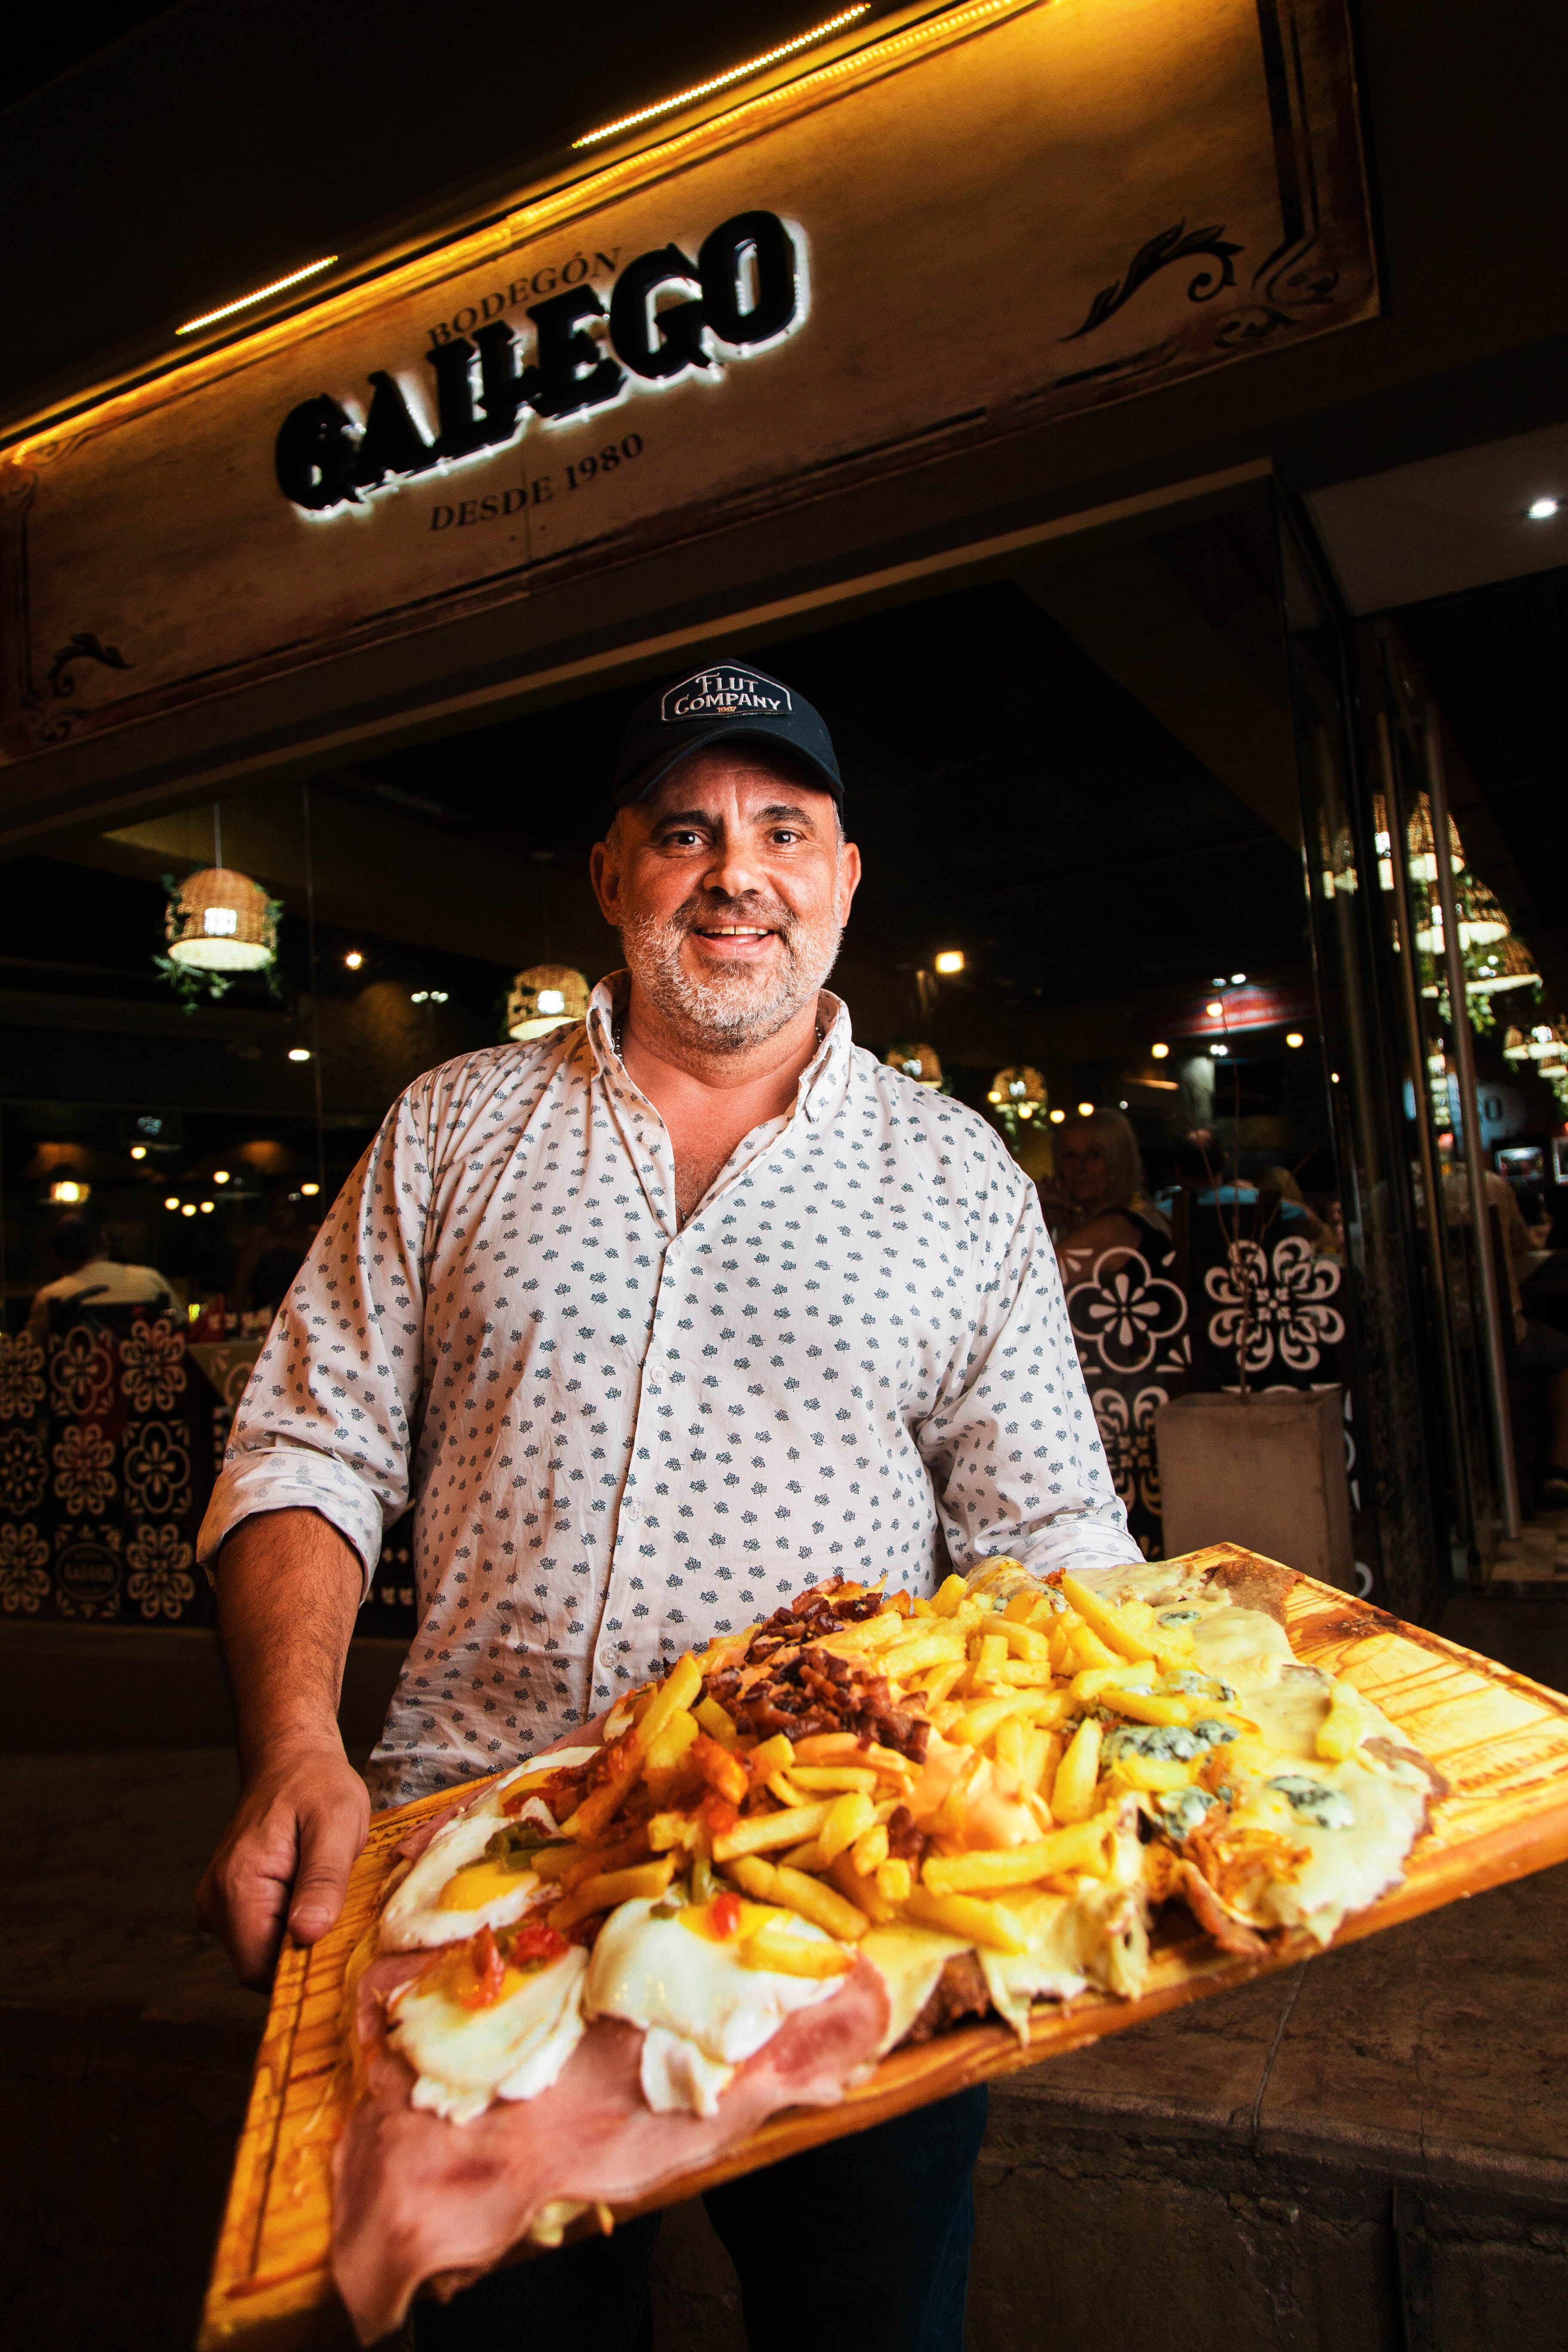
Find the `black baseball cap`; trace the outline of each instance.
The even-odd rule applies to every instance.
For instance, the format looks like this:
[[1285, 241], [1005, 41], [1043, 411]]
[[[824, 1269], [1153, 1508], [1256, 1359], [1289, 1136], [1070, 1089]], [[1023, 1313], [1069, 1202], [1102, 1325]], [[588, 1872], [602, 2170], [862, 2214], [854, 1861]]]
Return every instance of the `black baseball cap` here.
[[799, 693], [748, 663], [721, 658], [690, 670], [647, 697], [631, 715], [625, 730], [612, 791], [612, 803], [617, 809], [641, 799], [693, 751], [721, 740], [748, 739], [781, 744], [813, 772], [814, 779], [842, 805], [843, 786], [831, 738], [820, 714]]

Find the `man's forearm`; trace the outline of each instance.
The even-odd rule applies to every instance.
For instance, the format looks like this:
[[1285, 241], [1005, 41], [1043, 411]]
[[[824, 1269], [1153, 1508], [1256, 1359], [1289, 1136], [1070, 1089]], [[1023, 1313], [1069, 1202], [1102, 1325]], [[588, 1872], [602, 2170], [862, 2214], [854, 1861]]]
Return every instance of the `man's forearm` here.
[[235, 1705], [242, 1773], [248, 1778], [268, 1752], [292, 1741], [334, 1736], [345, 1658], [363, 1588], [362, 1566], [352, 1546], [324, 1517], [310, 1509], [290, 1508], [252, 1516], [223, 1545], [216, 1578], [218, 1629]]

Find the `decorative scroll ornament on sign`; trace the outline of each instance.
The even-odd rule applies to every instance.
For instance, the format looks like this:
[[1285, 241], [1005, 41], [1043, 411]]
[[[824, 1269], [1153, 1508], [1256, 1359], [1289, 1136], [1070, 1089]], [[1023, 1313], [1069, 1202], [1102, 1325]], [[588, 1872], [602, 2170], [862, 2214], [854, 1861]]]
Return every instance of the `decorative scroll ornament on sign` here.
[[619, 401], [639, 383], [649, 389], [772, 346], [803, 322], [807, 302], [805, 235], [772, 212], [757, 210], [727, 218], [704, 239], [694, 261], [675, 243], [639, 255], [617, 273], [606, 306], [595, 288], [580, 281], [525, 309], [534, 332], [531, 359], [517, 331], [501, 317], [458, 334], [443, 328], [424, 357], [433, 372], [437, 429], [434, 438], [417, 415], [419, 388], [384, 367], [371, 371], [372, 399], [362, 425], [344, 404], [325, 394], [298, 404], [284, 417], [274, 449], [278, 481], [286, 497], [306, 512], [325, 517], [360, 503], [369, 493], [506, 446], [521, 435], [531, 412], [548, 426]]

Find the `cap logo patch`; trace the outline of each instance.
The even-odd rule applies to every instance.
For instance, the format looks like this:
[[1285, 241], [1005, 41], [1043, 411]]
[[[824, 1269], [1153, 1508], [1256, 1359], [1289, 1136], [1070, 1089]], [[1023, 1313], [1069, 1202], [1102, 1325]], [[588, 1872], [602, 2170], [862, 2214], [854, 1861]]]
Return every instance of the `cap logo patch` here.
[[660, 718], [666, 725], [698, 719], [714, 719], [752, 713], [773, 715], [791, 712], [792, 703], [788, 689], [775, 681], [749, 670], [726, 667], [695, 672], [667, 690], [661, 698]]

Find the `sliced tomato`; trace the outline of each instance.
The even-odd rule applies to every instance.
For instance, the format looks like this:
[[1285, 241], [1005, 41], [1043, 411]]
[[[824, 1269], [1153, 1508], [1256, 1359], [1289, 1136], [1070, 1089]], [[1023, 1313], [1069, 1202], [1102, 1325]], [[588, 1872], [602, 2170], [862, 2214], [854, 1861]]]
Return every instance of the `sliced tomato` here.
[[569, 1948], [567, 1939], [544, 1919], [525, 1922], [518, 1928], [510, 1945], [513, 1963], [520, 1966], [529, 1962], [554, 1960]]
[[742, 1899], [733, 1890], [724, 1890], [713, 1897], [710, 1906], [710, 1918], [715, 1936], [726, 1938], [735, 1936], [739, 1931], [742, 1921]]
[[468, 1956], [475, 1976], [475, 1985], [459, 1996], [462, 2005], [471, 2011], [492, 2005], [500, 1999], [504, 1988], [505, 1962], [491, 1929], [487, 1924], [470, 1940]]

